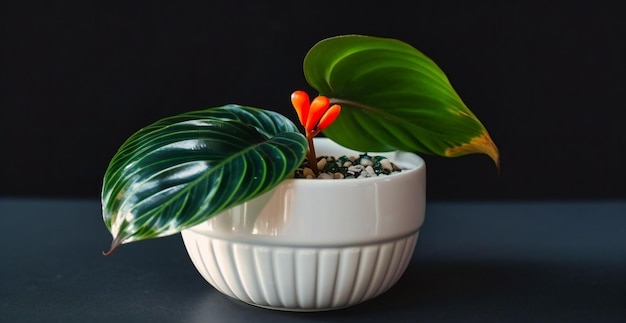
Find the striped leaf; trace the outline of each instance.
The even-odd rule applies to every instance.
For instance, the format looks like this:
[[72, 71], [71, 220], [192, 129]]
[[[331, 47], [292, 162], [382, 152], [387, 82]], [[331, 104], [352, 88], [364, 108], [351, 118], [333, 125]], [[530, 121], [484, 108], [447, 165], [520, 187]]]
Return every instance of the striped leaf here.
[[342, 145], [361, 151], [380, 151], [403, 150], [451, 157], [474, 153], [484, 153], [491, 157], [497, 165], [499, 161], [498, 150], [483, 125], [467, 107], [452, 87], [447, 77], [433, 61], [412, 46], [398, 40], [356, 35], [332, 37], [318, 43], [305, 55], [304, 72], [308, 83], [323, 95], [329, 97], [332, 103], [342, 104], [342, 112], [334, 123], [324, 131], [325, 135]]
[[229, 105], [222, 107], [186, 113], [163, 119], [136, 132], [123, 144], [111, 161], [105, 175], [102, 193], [103, 219], [113, 236], [111, 252], [123, 243], [170, 235], [202, 222], [225, 209], [250, 199], [270, 189], [292, 174], [294, 170], [303, 160], [307, 150], [307, 141], [292, 122], [278, 113], [243, 106]]

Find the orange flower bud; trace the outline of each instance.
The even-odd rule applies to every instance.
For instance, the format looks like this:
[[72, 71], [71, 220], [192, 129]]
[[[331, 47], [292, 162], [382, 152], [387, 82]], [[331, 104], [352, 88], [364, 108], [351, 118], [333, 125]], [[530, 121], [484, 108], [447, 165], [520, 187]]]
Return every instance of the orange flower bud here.
[[321, 131], [328, 127], [335, 120], [339, 114], [341, 109], [340, 105], [336, 104], [335, 104], [328, 109], [321, 118], [319, 122], [317, 128]]
[[327, 110], [330, 104], [330, 102], [328, 98], [324, 96], [318, 96], [311, 102], [310, 106], [309, 115], [305, 127], [306, 131], [310, 131], [314, 130], [317, 124], [322, 116]]
[[298, 117], [300, 122], [304, 127], [308, 137], [310, 135], [314, 136], [320, 131], [329, 126], [337, 117], [341, 109], [339, 105], [336, 104], [329, 108], [330, 104], [330, 100], [324, 96], [318, 96], [309, 103], [309, 97], [307, 93], [298, 89], [291, 94], [291, 101], [298, 115]]
[[308, 117], [310, 106], [310, 100], [308, 94], [303, 91], [299, 90], [292, 93], [291, 97], [291, 101], [293, 106], [297, 113], [300, 122], [302, 126], [305, 126]]

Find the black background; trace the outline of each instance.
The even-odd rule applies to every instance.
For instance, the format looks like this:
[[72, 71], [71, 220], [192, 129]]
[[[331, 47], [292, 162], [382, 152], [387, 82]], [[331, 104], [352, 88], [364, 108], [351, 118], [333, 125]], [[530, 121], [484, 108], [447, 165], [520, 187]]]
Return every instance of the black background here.
[[626, 130], [623, 124], [626, 62], [625, 13], [619, 1], [405, 1], [292, 1], [275, 4], [258, 1], [151, 2], [65, 1], [4, 1], [0, 6], [2, 22], [1, 47], [0, 196], [98, 197], [106, 165], [122, 142], [136, 130], [163, 117], [195, 109], [237, 103], [279, 111], [295, 120], [288, 97], [295, 88], [313, 92], [305, 83], [300, 64], [307, 50], [323, 37], [354, 33], [402, 39], [429, 55], [446, 72], [456, 90], [489, 131], [501, 151], [502, 171], [499, 177], [489, 157], [478, 155], [456, 158], [426, 157], [428, 168], [428, 192], [430, 199], [549, 199], [626, 198]]

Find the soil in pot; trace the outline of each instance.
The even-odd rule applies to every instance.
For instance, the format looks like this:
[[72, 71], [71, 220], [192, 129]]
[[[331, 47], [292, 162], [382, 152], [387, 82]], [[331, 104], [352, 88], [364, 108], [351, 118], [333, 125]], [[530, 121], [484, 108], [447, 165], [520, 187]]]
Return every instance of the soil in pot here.
[[352, 156], [342, 155], [341, 157], [329, 156], [322, 156], [317, 158], [317, 168], [321, 172], [316, 177], [307, 159], [294, 172], [294, 178], [315, 179], [360, 179], [378, 176], [384, 176], [394, 174], [402, 170], [385, 156], [371, 156], [366, 153], [358, 156], [350, 155]]

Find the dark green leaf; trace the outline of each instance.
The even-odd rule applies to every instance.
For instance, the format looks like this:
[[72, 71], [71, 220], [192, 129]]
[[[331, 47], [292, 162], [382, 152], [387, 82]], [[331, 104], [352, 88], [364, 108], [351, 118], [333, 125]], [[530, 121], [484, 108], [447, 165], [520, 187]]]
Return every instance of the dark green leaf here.
[[267, 191], [289, 176], [304, 158], [307, 150], [307, 141], [292, 122], [278, 113], [247, 107], [230, 105], [222, 107], [186, 113], [163, 119], [138, 131], [125, 142], [113, 158], [105, 174], [102, 195], [104, 221], [113, 236], [112, 250], [124, 243], [174, 234], [204, 221], [228, 207], [241, 203]]
[[305, 57], [304, 72], [308, 83], [323, 95], [329, 97], [332, 102], [342, 105], [342, 112], [334, 123], [323, 132], [326, 136], [343, 145], [359, 151], [381, 151], [400, 150], [447, 156], [458, 156], [470, 153], [486, 153], [498, 164], [499, 157], [498, 150], [483, 125], [466, 106], [452, 87], [446, 76], [434, 62], [415, 48], [399, 40], [356, 35], [349, 35], [326, 39], [316, 44]]

